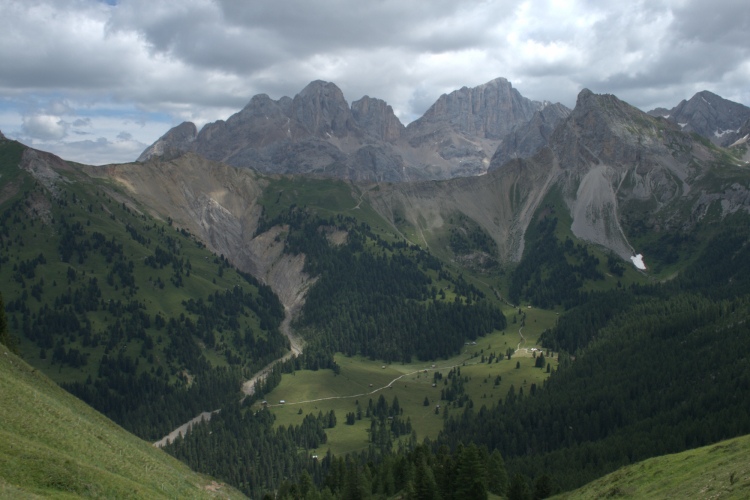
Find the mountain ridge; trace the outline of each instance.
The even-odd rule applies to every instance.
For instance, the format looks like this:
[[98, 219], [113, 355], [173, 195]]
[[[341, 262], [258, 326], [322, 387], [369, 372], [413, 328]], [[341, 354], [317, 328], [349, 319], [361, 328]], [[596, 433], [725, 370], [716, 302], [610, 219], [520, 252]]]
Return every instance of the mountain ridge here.
[[[207, 124], [195, 135], [186, 123], [169, 131], [143, 152], [136, 161], [143, 162], [157, 155], [172, 159], [179, 152], [193, 151], [215, 161], [222, 161], [234, 166], [249, 167], [265, 173], [304, 173], [367, 181], [398, 181], [441, 179], [486, 173], [493, 154], [504, 137], [533, 118], [534, 113], [547, 108], [550, 103], [527, 100], [505, 78], [498, 78], [477, 87], [460, 89], [439, 97], [423, 116], [405, 127], [385, 101], [366, 96], [348, 105], [341, 91], [335, 84], [318, 80], [311, 82], [293, 98], [285, 97], [275, 101], [265, 94], [255, 95], [244, 108], [227, 119]], [[542, 134], [533, 141], [529, 137], [516, 152], [516, 141], [508, 141], [511, 156], [524, 157], [539, 148], [544, 138]], [[552, 107], [564, 115], [566, 109], [559, 103]]]
[[707, 90], [702, 90], [688, 100], [683, 100], [676, 106], [669, 110], [661, 107], [647, 112], [653, 116], [661, 116], [673, 123], [678, 124], [685, 132], [694, 132], [711, 140], [714, 144], [725, 147], [729, 146], [742, 137], [740, 130], [750, 119], [750, 108], [741, 104], [727, 100]]

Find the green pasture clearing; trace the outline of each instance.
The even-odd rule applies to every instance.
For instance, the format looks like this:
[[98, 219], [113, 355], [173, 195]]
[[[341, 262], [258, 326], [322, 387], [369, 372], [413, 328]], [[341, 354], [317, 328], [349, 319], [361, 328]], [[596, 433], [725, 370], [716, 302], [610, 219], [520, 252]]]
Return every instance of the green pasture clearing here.
[[[374, 405], [382, 394], [390, 406], [395, 396], [403, 410], [402, 420], [409, 418], [419, 441], [426, 437], [434, 439], [442, 428], [445, 409], [449, 412], [461, 410], [440, 399], [449, 370], [460, 367], [462, 377], [469, 377], [464, 389], [477, 407], [494, 405], [498, 399], [504, 399], [512, 384], [517, 393], [522, 387], [527, 394], [533, 384], [541, 385], [548, 375], [545, 369], [536, 368], [531, 350], [544, 330], [553, 326], [558, 318], [556, 312], [522, 306], [520, 315], [517, 309], [506, 308], [504, 312], [508, 318], [508, 328], [504, 331], [496, 331], [464, 347], [461, 353], [449, 359], [423, 362], [384, 364], [380, 361], [359, 357], [348, 357], [338, 354], [335, 359], [341, 368], [338, 376], [330, 370], [310, 371], [304, 370], [284, 375], [279, 386], [266, 396], [267, 403], [276, 418], [276, 425], [300, 425], [305, 415], [334, 412], [338, 421], [335, 428], [327, 429], [328, 443], [309, 453], [323, 455], [329, 449], [336, 455], [367, 449], [370, 419], [365, 417], [368, 401], [372, 399]], [[346, 425], [346, 414], [357, 410], [356, 401], [360, 406], [364, 416], [353, 425]], [[491, 364], [481, 362], [482, 355], [489, 356], [492, 351], [503, 358]], [[505, 355], [508, 347], [516, 349], [521, 347], [509, 361]], [[444, 378], [433, 387], [435, 371], [441, 372]], [[557, 365], [557, 358], [547, 357], [554, 370]], [[498, 375], [503, 379], [497, 387], [493, 384]], [[522, 320], [525, 324], [521, 330], [525, 343], [519, 335]], [[440, 405], [439, 413], [435, 413], [436, 405]], [[512, 319], [515, 314], [516, 324]]]

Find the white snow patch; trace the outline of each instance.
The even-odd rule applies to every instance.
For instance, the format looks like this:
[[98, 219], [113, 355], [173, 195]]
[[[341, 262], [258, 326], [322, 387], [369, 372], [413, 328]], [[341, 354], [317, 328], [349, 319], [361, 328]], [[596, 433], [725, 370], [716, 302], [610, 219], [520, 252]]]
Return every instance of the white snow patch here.
[[714, 133], [715, 136], [717, 137], [721, 137], [724, 135], [728, 133], [739, 133], [740, 129], [734, 130], [734, 131], [729, 129], [727, 130], [721, 131], [721, 132], [717, 129]]
[[683, 128], [689, 124], [687, 123], [678, 123], [678, 125], [682, 128]]
[[638, 254], [634, 256], [631, 256], [631, 260], [635, 266], [637, 268], [641, 270], [646, 270], [646, 267], [643, 261], [643, 257], [642, 254]]

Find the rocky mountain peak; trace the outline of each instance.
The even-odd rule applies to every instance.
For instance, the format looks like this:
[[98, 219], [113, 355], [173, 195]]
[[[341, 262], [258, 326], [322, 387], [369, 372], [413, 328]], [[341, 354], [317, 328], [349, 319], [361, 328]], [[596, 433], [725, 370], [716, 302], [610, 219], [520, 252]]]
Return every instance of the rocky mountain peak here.
[[553, 133], [550, 138], [550, 145], [559, 156], [563, 167], [583, 166], [587, 168], [594, 164], [606, 164], [610, 166], [631, 165], [654, 154], [661, 154], [665, 152], [664, 141], [670, 136], [669, 140], [680, 142], [689, 141], [689, 137], [678, 133], [679, 128], [665, 121], [651, 116], [610, 94], [596, 94], [585, 88], [578, 95], [576, 106], [569, 116]]
[[291, 108], [291, 116], [304, 126], [313, 135], [319, 137], [326, 137], [332, 135], [338, 137], [345, 137], [352, 126], [351, 112], [341, 90], [333, 83], [318, 80], [310, 83], [299, 93], [294, 97]]
[[658, 108], [648, 112], [653, 116], [661, 116], [678, 125], [686, 132], [694, 132], [707, 138], [716, 144], [722, 146], [727, 146], [733, 143], [741, 137], [739, 130], [750, 117], [750, 108], [741, 104], [725, 99], [709, 91], [705, 90], [697, 93], [688, 100], [684, 100], [670, 110]]
[[419, 135], [419, 131], [429, 124], [443, 123], [451, 127], [454, 131], [484, 138], [499, 139], [509, 132], [517, 125], [530, 119], [534, 112], [541, 108], [542, 104], [525, 98], [504, 78], [498, 78], [473, 88], [464, 87], [449, 94], [443, 94], [427, 111], [423, 117], [410, 124], [407, 128], [414, 132], [410, 135]]
[[400, 138], [405, 128], [393, 111], [392, 107], [382, 100], [365, 96], [359, 100], [352, 103], [351, 108], [352, 115], [357, 124], [369, 134], [378, 139], [390, 142], [395, 142]]
[[194, 123], [190, 122], [184, 122], [179, 125], [171, 129], [145, 150], [143, 152], [136, 161], [140, 162], [144, 162], [155, 156], [159, 156], [166, 160], [174, 158], [178, 156], [188, 149], [195, 140], [198, 134], [198, 130]]
[[545, 102], [543, 108], [535, 112], [529, 121], [516, 127], [507, 135], [503, 139], [493, 155], [489, 169], [492, 170], [515, 158], [529, 158], [547, 144], [552, 133], [559, 123], [569, 116], [571, 110], [562, 104]]
[[259, 94], [252, 97], [250, 101], [240, 112], [235, 114], [226, 121], [229, 126], [243, 122], [251, 122], [257, 120], [277, 120], [282, 117], [286, 116], [283, 109], [278, 102], [273, 100], [266, 94]]

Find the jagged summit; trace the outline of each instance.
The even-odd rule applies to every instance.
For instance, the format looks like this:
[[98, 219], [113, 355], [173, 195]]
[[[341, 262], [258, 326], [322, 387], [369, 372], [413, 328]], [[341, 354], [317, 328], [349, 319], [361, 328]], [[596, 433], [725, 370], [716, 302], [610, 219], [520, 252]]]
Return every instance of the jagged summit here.
[[209, 123], [197, 134], [185, 124], [169, 132], [144, 151], [138, 160], [145, 161], [153, 157], [171, 158], [183, 152], [191, 151], [213, 160], [270, 173], [304, 173], [373, 181], [397, 181], [446, 178], [482, 174], [487, 171], [492, 156], [505, 136], [531, 120], [537, 112], [549, 108], [536, 131], [522, 132], [524, 139], [513, 139], [508, 153], [513, 157], [526, 157], [541, 147], [556, 121], [566, 113], [564, 106], [554, 113], [549, 103], [532, 101], [523, 97], [505, 78], [498, 78], [474, 88], [466, 87], [440, 97], [420, 119], [405, 127], [385, 101], [367, 96], [348, 104], [341, 90], [334, 83], [317, 80], [310, 83], [293, 98], [285, 97], [275, 101], [265, 94], [255, 95], [244, 108], [227, 119]]
[[685, 132], [694, 132], [708, 138], [717, 145], [728, 146], [741, 138], [740, 129], [750, 118], [750, 108], [741, 104], [727, 100], [709, 91], [705, 90], [695, 94], [691, 99], [682, 101], [676, 106], [670, 110], [659, 108], [648, 112], [651, 116], [662, 116], [673, 123], [678, 124]]
[[351, 106], [352, 114], [355, 121], [368, 133], [378, 139], [392, 143], [398, 141], [404, 133], [405, 127], [394, 113], [392, 107], [384, 101], [380, 99], [365, 96], [359, 100], [353, 102]]
[[352, 119], [349, 107], [341, 90], [333, 83], [316, 80], [307, 85], [303, 90], [294, 97], [292, 104], [292, 113], [291, 118], [295, 119], [307, 129], [312, 136], [323, 137], [329, 135], [333, 135], [340, 138], [346, 136], [355, 126]]
[[[564, 123], [554, 131], [550, 139], [550, 145], [563, 157], [571, 161], [575, 158], [579, 165], [592, 162], [613, 165], [625, 165], [651, 154], [664, 153], [665, 134], [678, 132], [679, 128], [667, 122], [651, 116], [610, 94], [596, 94], [584, 88], [578, 95], [576, 106]], [[682, 136], [672, 138], [679, 143], [687, 137]], [[564, 166], [573, 167], [572, 163]]]
[[543, 107], [543, 103], [524, 98], [506, 78], [498, 78], [474, 88], [463, 87], [448, 94], [443, 94], [425, 113], [423, 117], [409, 124], [407, 131], [413, 142], [432, 132], [436, 124], [449, 126], [454, 132], [492, 139], [500, 139], [519, 124], [528, 121], [535, 112]]
[[[153, 157], [171, 158], [188, 151], [234, 166], [250, 168], [266, 173], [311, 174], [347, 179], [396, 182], [443, 179], [481, 175], [515, 159], [530, 158], [549, 143], [566, 158], [597, 158], [599, 162], [626, 163], [652, 147], [659, 148], [659, 134], [678, 131], [693, 132], [709, 137], [717, 144], [727, 146], [741, 140], [740, 128], [750, 117], [750, 109], [704, 90], [671, 110], [654, 110], [648, 115], [612, 95], [594, 93], [587, 88], [580, 91], [574, 113], [560, 103], [533, 101], [522, 96], [506, 78], [497, 78], [473, 88], [465, 87], [440, 96], [422, 117], [404, 127], [386, 101], [367, 96], [348, 104], [340, 88], [333, 83], [320, 80], [312, 81], [296, 95], [275, 100], [264, 94], [253, 96], [244, 108], [227, 119], [207, 124], [197, 133], [193, 124], [183, 124], [169, 132], [144, 151], [138, 160], [145, 161]], [[572, 120], [556, 140], [555, 132], [564, 120]], [[613, 148], [613, 137], [622, 139], [624, 144]], [[685, 138], [674, 137], [678, 143]]]
[[559, 103], [551, 103], [545, 100], [543, 108], [535, 112], [529, 121], [516, 127], [504, 137], [493, 156], [489, 169], [495, 169], [513, 159], [531, 157], [540, 149], [548, 144], [549, 138], [557, 125], [569, 115], [572, 110]]

